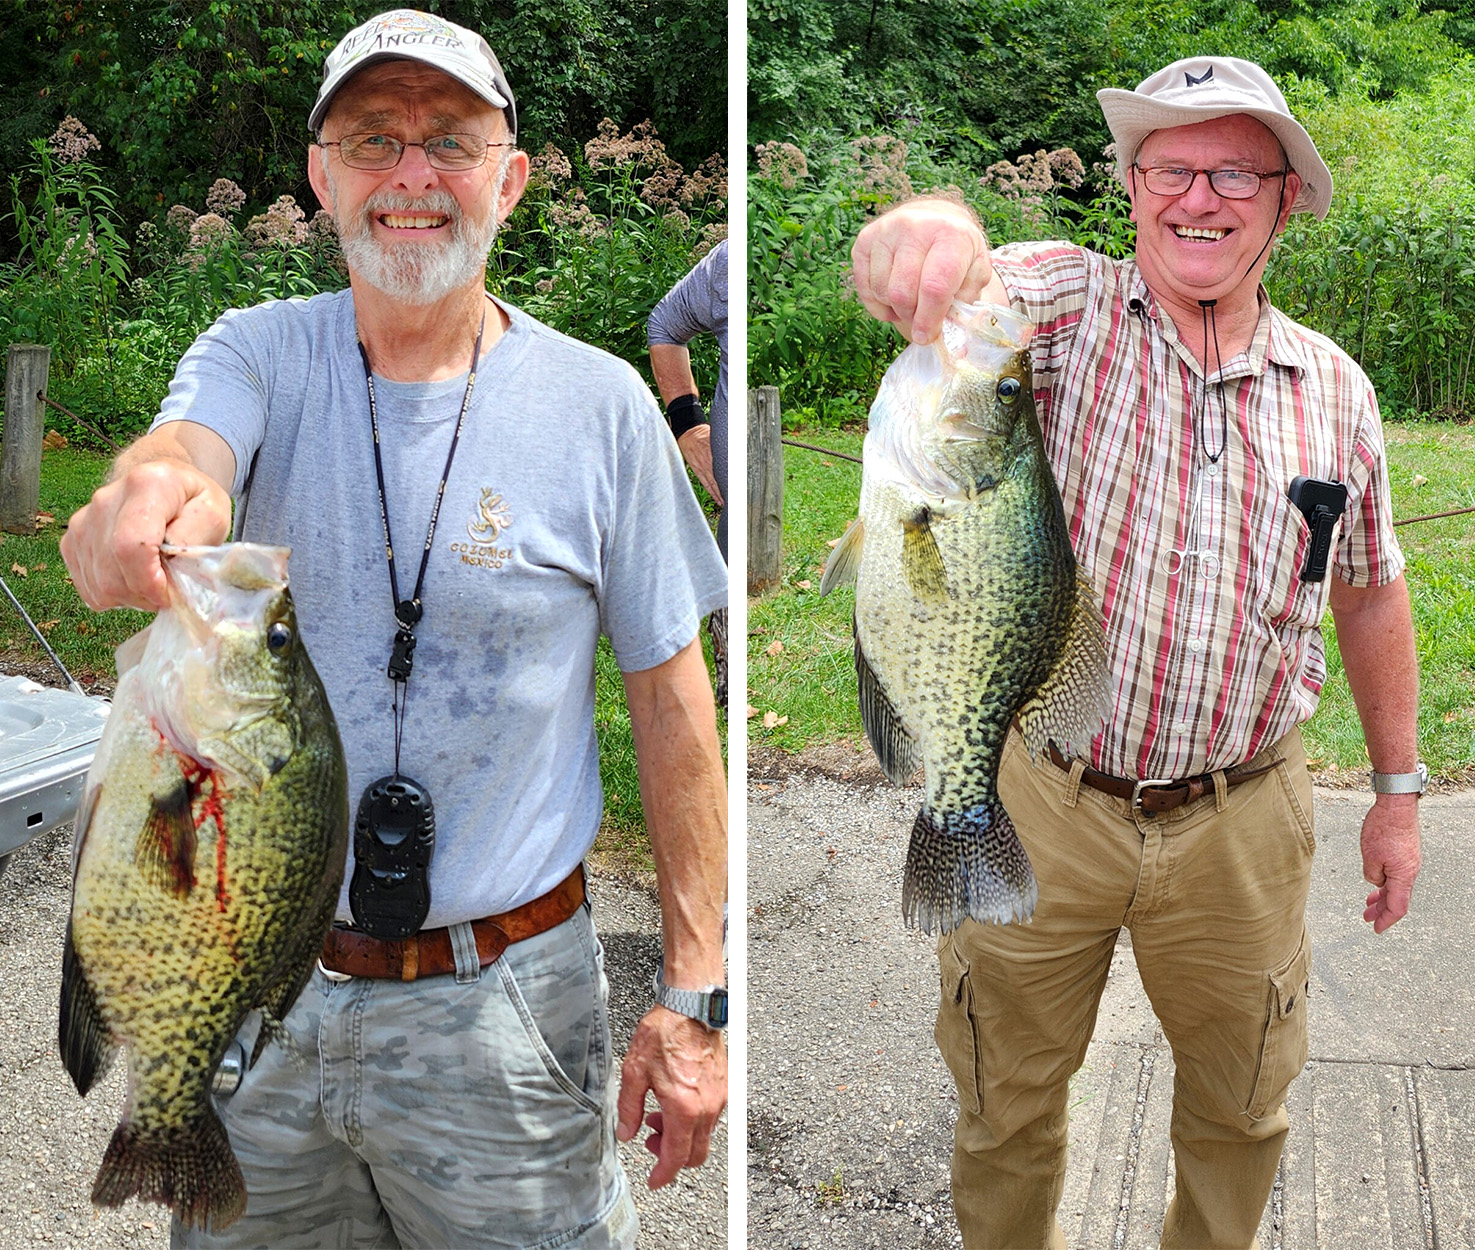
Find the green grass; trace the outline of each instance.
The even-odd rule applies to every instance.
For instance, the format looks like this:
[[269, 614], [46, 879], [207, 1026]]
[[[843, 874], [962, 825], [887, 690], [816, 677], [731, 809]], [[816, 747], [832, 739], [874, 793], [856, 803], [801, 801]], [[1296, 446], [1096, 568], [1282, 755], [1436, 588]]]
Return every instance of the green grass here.
[[[0, 541], [0, 574], [75, 677], [89, 691], [110, 692], [115, 678], [113, 655], [114, 648], [150, 621], [150, 614], [128, 610], [95, 613], [80, 600], [68, 577], [57, 547], [68, 518], [87, 501], [106, 475], [109, 457], [69, 447], [43, 454], [39, 508], [55, 517], [33, 537], [6, 535]], [[596, 727], [600, 750], [601, 775], [606, 797], [605, 820], [595, 851], [607, 867], [629, 872], [653, 871], [640, 800], [634, 748], [620, 674], [607, 642], [601, 639], [596, 662]], [[0, 668], [20, 668], [59, 684], [60, 674], [8, 602], [0, 602]], [[725, 721], [719, 712], [719, 733], [725, 749]], [[710, 668], [710, 643], [702, 632]]]
[[[751, 742], [791, 751], [839, 739], [863, 740], [857, 708], [851, 646], [852, 588], [841, 588], [822, 600], [817, 589], [830, 546], [854, 516], [859, 496], [860, 466], [817, 453], [785, 446], [784, 573], [781, 589], [749, 603], [749, 704], [755, 711], [748, 722]], [[1421, 672], [1419, 731], [1421, 754], [1435, 775], [1453, 781], [1475, 776], [1475, 513], [1399, 527], [1398, 535], [1407, 557]], [[1413, 423], [1386, 426], [1395, 519], [1475, 505], [1475, 430], [1446, 423]], [[1306, 725], [1307, 751], [1329, 781], [1340, 772], [1365, 770], [1367, 759], [1360, 728], [1335, 643], [1335, 631], [1329, 616], [1324, 624], [1329, 673], [1318, 712]], [[864, 431], [797, 431], [793, 437], [841, 452], [858, 455]], [[786, 722], [764, 727], [765, 714]]]

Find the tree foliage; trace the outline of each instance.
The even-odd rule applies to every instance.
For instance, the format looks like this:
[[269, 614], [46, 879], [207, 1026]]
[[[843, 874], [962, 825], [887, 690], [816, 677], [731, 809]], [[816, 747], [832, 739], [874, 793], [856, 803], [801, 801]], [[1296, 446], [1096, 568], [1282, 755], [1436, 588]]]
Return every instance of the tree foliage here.
[[[0, 87], [0, 154], [12, 170], [26, 163], [29, 141], [50, 132], [67, 114], [77, 116], [103, 141], [102, 165], [113, 173], [130, 223], [174, 202], [198, 203], [217, 176], [231, 178], [259, 205], [285, 191], [310, 204], [304, 169], [306, 122], [328, 52], [347, 30], [388, 5], [342, 0], [0, 0], [11, 64]], [[725, 16], [720, 7], [667, 0], [424, 0], [424, 7], [487, 35], [518, 94], [521, 143], [533, 152], [549, 141], [593, 133], [604, 116], [626, 127], [649, 117], [679, 161], [692, 166], [726, 145]]]

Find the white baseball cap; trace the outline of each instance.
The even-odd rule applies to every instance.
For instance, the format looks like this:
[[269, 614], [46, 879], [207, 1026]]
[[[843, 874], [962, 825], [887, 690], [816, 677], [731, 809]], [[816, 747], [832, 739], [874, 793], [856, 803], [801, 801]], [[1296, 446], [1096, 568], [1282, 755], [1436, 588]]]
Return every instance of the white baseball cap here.
[[1128, 182], [1129, 168], [1147, 135], [1155, 130], [1193, 124], [1233, 114], [1246, 114], [1265, 124], [1278, 138], [1292, 167], [1303, 183], [1291, 211], [1310, 211], [1323, 220], [1330, 206], [1333, 186], [1330, 172], [1306, 130], [1292, 116], [1283, 95], [1266, 72], [1254, 63], [1231, 57], [1202, 57], [1178, 60], [1144, 80], [1133, 91], [1106, 88], [1096, 93], [1117, 148], [1118, 172], [1124, 184]]
[[508, 80], [487, 41], [476, 33], [432, 14], [400, 8], [376, 16], [347, 33], [325, 60], [323, 83], [308, 121], [309, 129], [319, 131], [335, 93], [354, 74], [372, 63], [396, 59], [416, 60], [441, 70], [505, 113], [510, 134], [516, 138], [516, 106]]

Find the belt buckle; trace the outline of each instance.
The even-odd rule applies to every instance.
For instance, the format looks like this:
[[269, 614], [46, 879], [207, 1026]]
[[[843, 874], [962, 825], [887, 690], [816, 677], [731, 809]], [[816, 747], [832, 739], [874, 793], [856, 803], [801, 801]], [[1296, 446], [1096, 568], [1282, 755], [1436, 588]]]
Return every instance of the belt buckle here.
[[327, 968], [323, 963], [320, 957], [317, 962], [317, 970], [325, 977], [331, 981], [336, 982], [345, 982], [354, 979], [352, 974], [342, 973], [332, 969]]
[[1177, 784], [1176, 779], [1167, 778], [1165, 779], [1145, 779], [1134, 782], [1130, 804], [1133, 811], [1142, 811], [1141, 793], [1144, 788], [1155, 787], [1169, 787]]

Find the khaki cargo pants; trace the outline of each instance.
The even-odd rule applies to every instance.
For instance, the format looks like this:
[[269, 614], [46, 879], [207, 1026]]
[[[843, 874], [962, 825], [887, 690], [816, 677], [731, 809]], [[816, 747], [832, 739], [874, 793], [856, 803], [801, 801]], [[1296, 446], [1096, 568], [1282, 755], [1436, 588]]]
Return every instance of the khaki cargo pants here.
[[1253, 1247], [1288, 1128], [1283, 1096], [1308, 1057], [1305, 997], [1311, 951], [1303, 923], [1313, 852], [1311, 786], [1298, 730], [1254, 761], [1282, 760], [1271, 772], [1158, 817], [1131, 812], [1129, 803], [1081, 786], [1078, 772], [1030, 762], [1016, 733], [1006, 745], [998, 784], [1039, 880], [1039, 905], [1030, 925], [984, 926], [970, 921], [939, 942], [942, 995], [934, 1036], [958, 1086], [960, 1106], [951, 1174], [955, 1207], [966, 1250], [1065, 1250], [1067, 1242], [1055, 1215], [1065, 1179], [1068, 1080], [1083, 1063], [1120, 926], [1128, 926], [1142, 981], [1174, 1054], [1176, 1067], [1171, 1134], [1176, 1160], [1176, 1194], [1167, 1212], [1161, 1245], [1176, 1250]]

